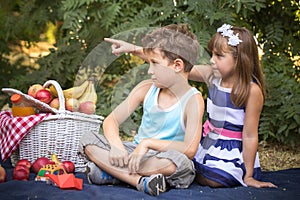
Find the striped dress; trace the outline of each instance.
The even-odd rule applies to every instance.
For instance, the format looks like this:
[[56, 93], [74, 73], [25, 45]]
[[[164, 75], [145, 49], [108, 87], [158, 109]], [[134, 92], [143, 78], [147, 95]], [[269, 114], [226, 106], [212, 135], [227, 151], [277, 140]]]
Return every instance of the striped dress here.
[[[207, 100], [207, 110], [208, 118], [203, 127], [203, 133], [198, 150], [193, 160], [197, 172], [209, 179], [222, 184], [227, 187], [231, 187], [239, 185], [247, 186], [246, 185], [243, 180], [246, 171], [243, 160], [242, 143], [242, 134], [245, 112], [245, 107], [236, 108], [230, 100], [231, 88], [224, 88], [220, 86], [221, 79], [214, 79], [210, 88]], [[260, 180], [261, 172], [258, 153], [256, 155], [254, 166], [254, 172], [253, 177]]]

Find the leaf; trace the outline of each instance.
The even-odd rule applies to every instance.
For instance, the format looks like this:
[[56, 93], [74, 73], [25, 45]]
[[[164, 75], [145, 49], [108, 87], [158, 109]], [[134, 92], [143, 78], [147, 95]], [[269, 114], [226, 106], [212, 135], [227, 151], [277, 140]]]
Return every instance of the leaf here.
[[239, 13], [241, 9], [242, 4], [241, 1], [237, 1], [236, 4], [236, 13]]
[[300, 115], [296, 114], [293, 116], [293, 117], [297, 124], [300, 125]]
[[107, 29], [109, 27], [114, 23], [117, 18], [117, 17], [120, 12], [121, 8], [119, 4], [120, 3], [111, 3], [113, 4], [109, 4], [104, 7], [101, 15], [102, 16], [101, 20], [102, 24], [103, 27]]

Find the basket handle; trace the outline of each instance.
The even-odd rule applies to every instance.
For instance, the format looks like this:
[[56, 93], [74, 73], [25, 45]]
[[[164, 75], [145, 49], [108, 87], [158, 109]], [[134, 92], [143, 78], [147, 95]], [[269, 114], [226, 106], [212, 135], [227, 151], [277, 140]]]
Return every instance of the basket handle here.
[[43, 86], [45, 88], [49, 86], [49, 85], [53, 85], [55, 88], [58, 94], [59, 103], [60, 107], [59, 105], [59, 111], [65, 111], [65, 100], [62, 89], [60, 85], [57, 81], [53, 80], [49, 80], [45, 82]]

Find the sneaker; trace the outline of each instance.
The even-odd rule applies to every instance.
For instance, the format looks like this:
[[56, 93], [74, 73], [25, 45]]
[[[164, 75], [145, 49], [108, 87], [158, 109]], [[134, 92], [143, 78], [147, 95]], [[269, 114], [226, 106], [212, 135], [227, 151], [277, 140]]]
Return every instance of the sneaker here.
[[88, 162], [86, 168], [86, 172], [85, 172], [87, 176], [88, 182], [91, 184], [96, 184], [100, 185], [109, 184], [118, 184], [119, 182], [120, 181], [109, 174], [99, 168], [96, 164], [92, 162]]
[[151, 195], [156, 196], [163, 192], [165, 192], [167, 188], [166, 185], [165, 177], [161, 174], [154, 174], [156, 175], [152, 175], [149, 177], [142, 177], [140, 181], [137, 186], [137, 190], [140, 191], [147, 193]]

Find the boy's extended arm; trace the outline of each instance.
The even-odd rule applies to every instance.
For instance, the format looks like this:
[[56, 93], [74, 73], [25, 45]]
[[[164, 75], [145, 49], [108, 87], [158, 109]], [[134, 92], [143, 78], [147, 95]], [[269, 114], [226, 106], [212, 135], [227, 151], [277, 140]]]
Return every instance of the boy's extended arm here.
[[[122, 53], [131, 53], [141, 58], [147, 62], [147, 58], [143, 51], [143, 47], [139, 46], [120, 40], [109, 38], [104, 38], [105, 41], [111, 43], [112, 45], [112, 53], [118, 56]], [[189, 80], [197, 81], [198, 82], [208, 82], [209, 78], [212, 73], [212, 69], [210, 65], [195, 65], [189, 74]]]
[[121, 40], [118, 40], [110, 38], [104, 38], [105, 41], [111, 43], [112, 45], [112, 53], [118, 56], [122, 53], [131, 53], [147, 61], [147, 58], [143, 51], [143, 47], [132, 44]]

